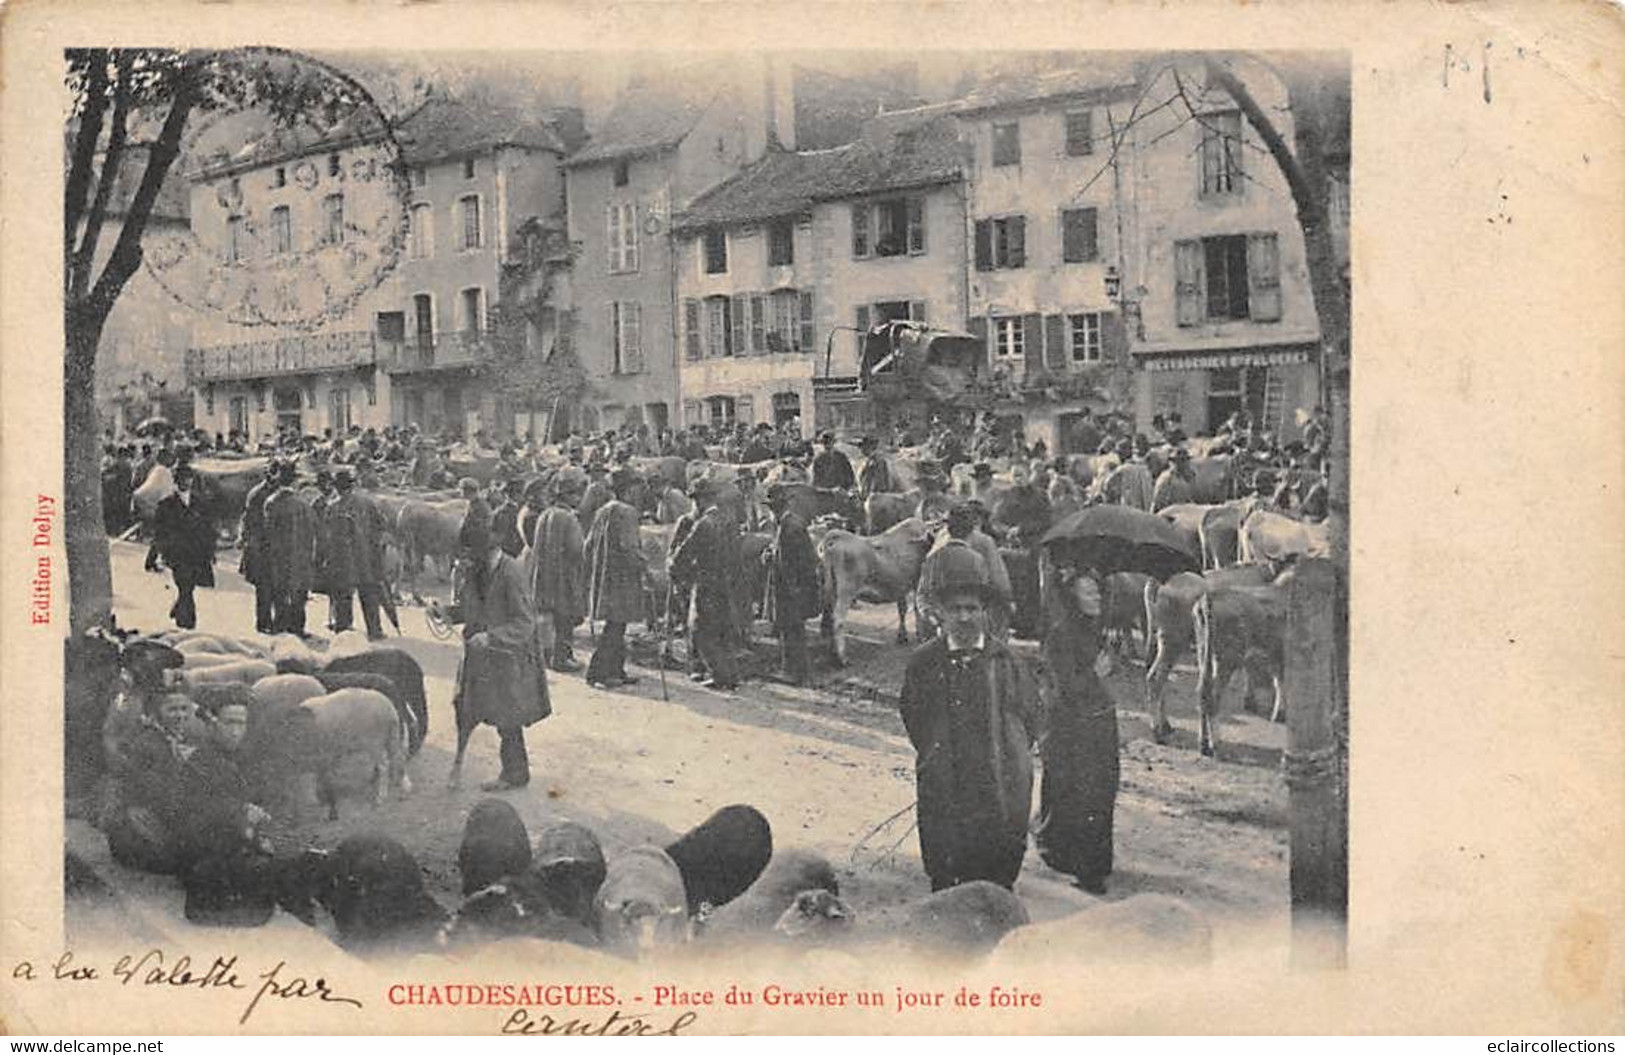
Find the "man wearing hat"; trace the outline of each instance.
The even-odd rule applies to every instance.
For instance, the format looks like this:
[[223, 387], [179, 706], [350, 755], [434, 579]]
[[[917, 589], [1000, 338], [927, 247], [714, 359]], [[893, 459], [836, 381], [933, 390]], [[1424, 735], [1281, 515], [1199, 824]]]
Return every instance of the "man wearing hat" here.
[[763, 555], [769, 566], [769, 584], [772, 601], [771, 621], [780, 639], [782, 674], [793, 684], [805, 684], [809, 672], [804, 630], [805, 620], [820, 613], [821, 603], [817, 556], [809, 536], [807, 522], [791, 507], [789, 489], [776, 486], [768, 490], [768, 502], [778, 522], [773, 544]]
[[459, 529], [458, 543], [460, 551], [470, 552], [490, 534], [492, 525], [492, 508], [481, 491], [479, 482], [471, 477], [463, 477], [459, 483], [461, 495], [467, 503], [467, 508]]
[[255, 587], [255, 628], [258, 633], [274, 634], [273, 593], [268, 572], [268, 540], [265, 529], [264, 506], [275, 489], [281, 466], [279, 459], [272, 459], [267, 466], [265, 478], [248, 491], [239, 531], [241, 551], [239, 571], [247, 581]]
[[979, 529], [985, 514], [979, 504], [972, 499], [957, 506], [948, 512], [944, 534], [938, 539], [923, 562], [918, 590], [932, 624], [940, 629], [944, 621], [938, 609], [942, 580], [947, 569], [963, 559], [948, 552], [957, 547], [967, 547], [981, 560], [980, 573], [988, 585], [985, 604], [989, 629], [1000, 642], [1007, 640], [1010, 621], [1010, 606], [1013, 598], [1012, 585], [1005, 563], [992, 538]]
[[737, 687], [738, 677], [731, 646], [733, 623], [733, 585], [739, 573], [738, 529], [717, 504], [715, 489], [703, 487], [704, 480], [696, 482], [695, 495], [696, 507], [704, 510], [681, 542], [675, 542], [668, 561], [672, 580], [692, 584], [694, 593], [693, 653], [712, 675], [702, 684], [723, 691], [730, 691]]
[[1127, 439], [1118, 442], [1116, 451], [1122, 463], [1106, 477], [1102, 490], [1105, 501], [1150, 511], [1154, 487], [1154, 481], [1144, 459], [1148, 448], [1143, 444], [1137, 444]]
[[814, 457], [812, 463], [812, 482], [814, 487], [827, 490], [849, 490], [856, 486], [856, 480], [849, 460], [844, 453], [836, 448], [836, 439], [833, 432], [826, 431], [819, 437], [823, 450]]
[[190, 465], [183, 465], [174, 472], [174, 491], [158, 503], [154, 516], [155, 537], [154, 546], [172, 573], [178, 596], [169, 614], [179, 628], [188, 629], [196, 628], [195, 588], [215, 586], [213, 571], [215, 533], [214, 522], [193, 490], [195, 471]]
[[986, 604], [988, 587], [981, 559], [966, 546], [945, 548], [936, 593], [944, 632], [915, 651], [907, 667], [899, 702], [902, 718], [916, 754], [917, 819], [922, 861], [934, 891], [982, 879], [1010, 888], [1018, 876], [1025, 851], [1033, 778], [1031, 751], [1035, 728], [1036, 688], [1014, 656], [988, 632]]
[[350, 629], [353, 622], [353, 600], [358, 593], [369, 640], [381, 640], [383, 636], [379, 607], [382, 598], [383, 568], [383, 537], [387, 527], [382, 514], [372, 502], [355, 491], [355, 476], [348, 467], [340, 467], [335, 474], [335, 485], [338, 496], [328, 508], [326, 518], [325, 578], [332, 604], [333, 630], [340, 632]]
[[634, 470], [624, 467], [616, 470], [611, 481], [614, 497], [597, 509], [585, 541], [588, 576], [588, 609], [590, 618], [604, 620], [604, 627], [586, 674], [589, 685], [602, 688], [636, 683], [637, 679], [625, 673], [625, 625], [644, 617], [647, 607], [646, 584], [647, 572], [640, 544], [637, 505], [641, 496], [642, 480]]
[[597, 512], [614, 497], [614, 492], [610, 486], [608, 466], [600, 451], [595, 451], [586, 466], [586, 475], [589, 482], [583, 491], [577, 511], [580, 523], [589, 527], [593, 524]]
[[867, 499], [871, 494], [891, 492], [894, 488], [889, 462], [880, 451], [877, 439], [871, 435], [865, 435], [860, 442], [860, 450], [864, 457], [863, 469], [859, 472], [858, 483], [860, 497]]
[[1171, 453], [1168, 466], [1157, 480], [1152, 495], [1151, 512], [1157, 512], [1168, 506], [1192, 502], [1192, 489], [1193, 475], [1190, 469], [1190, 453], [1182, 446], [1175, 446]]
[[491, 530], [494, 538], [501, 549], [511, 557], [517, 558], [523, 553], [524, 541], [518, 526], [521, 499], [524, 491], [523, 481], [516, 477], [508, 480], [501, 491], [502, 501], [492, 512]]
[[308, 594], [313, 582], [313, 566], [316, 554], [316, 514], [294, 490], [298, 472], [292, 462], [283, 462], [275, 482], [276, 489], [265, 502], [263, 515], [267, 542], [267, 569], [272, 597], [272, 632], [305, 636], [305, 613]]
[[1032, 482], [1028, 465], [1018, 461], [1011, 468], [1013, 483], [1010, 489], [992, 500], [992, 524], [1014, 538], [1014, 545], [1029, 549], [1035, 546], [1051, 524], [1052, 512], [1046, 489], [1041, 488]]
[[565, 466], [554, 476], [551, 504], [537, 516], [528, 554], [527, 578], [531, 588], [535, 613], [541, 628], [541, 640], [552, 670], [572, 673], [581, 669], [573, 654], [573, 631], [585, 615], [587, 590], [583, 532], [574, 510], [586, 485], [585, 475], [574, 466]]

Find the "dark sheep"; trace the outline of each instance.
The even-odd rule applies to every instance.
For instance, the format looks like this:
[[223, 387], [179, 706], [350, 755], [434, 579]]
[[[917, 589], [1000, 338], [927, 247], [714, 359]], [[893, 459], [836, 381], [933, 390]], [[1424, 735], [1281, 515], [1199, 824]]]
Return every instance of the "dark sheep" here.
[[592, 925], [594, 900], [607, 875], [607, 863], [600, 844], [593, 832], [580, 824], [565, 822], [545, 829], [537, 839], [532, 852], [531, 873], [541, 880], [551, 904], [568, 917], [586, 925]]
[[568, 916], [552, 903], [540, 877], [532, 871], [507, 878], [477, 891], [464, 900], [452, 920], [441, 930], [440, 943], [448, 947], [461, 947], [486, 941], [513, 938], [528, 938], [567, 943], [589, 948], [598, 947], [598, 937], [589, 926]]
[[401, 697], [417, 718], [417, 740], [409, 745], [409, 751], [415, 754], [430, 729], [427, 699], [422, 668], [411, 655], [400, 649], [374, 647], [363, 653], [335, 658], [327, 662], [324, 667], [325, 672], [336, 674], [378, 674], [388, 678], [396, 685]]
[[487, 798], [476, 804], [467, 818], [458, 857], [459, 870], [462, 877], [462, 891], [465, 897], [504, 878], [524, 873], [532, 864], [532, 854], [528, 833], [522, 820], [513, 806], [502, 800]]
[[357, 955], [406, 955], [433, 949], [438, 932], [448, 918], [444, 909], [424, 889], [422, 871], [415, 857], [398, 842], [381, 836], [357, 835], [343, 840], [330, 858], [330, 883], [326, 900], [337, 926], [339, 945]]
[[699, 914], [705, 905], [717, 908], [739, 897], [759, 878], [772, 856], [772, 837], [769, 822], [759, 811], [747, 805], [730, 805], [721, 809], [666, 847], [666, 852], [677, 865], [684, 879], [690, 914]]

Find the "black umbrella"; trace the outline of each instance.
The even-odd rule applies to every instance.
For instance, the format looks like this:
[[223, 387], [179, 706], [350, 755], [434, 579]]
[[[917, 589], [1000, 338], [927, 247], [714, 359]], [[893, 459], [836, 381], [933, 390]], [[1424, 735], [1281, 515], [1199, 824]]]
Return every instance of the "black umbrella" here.
[[1092, 566], [1104, 574], [1122, 571], [1137, 571], [1163, 581], [1180, 572], [1201, 572], [1201, 560], [1176, 529], [1161, 517], [1127, 506], [1108, 504], [1091, 506], [1067, 517], [1049, 530], [1040, 542], [1059, 556]]

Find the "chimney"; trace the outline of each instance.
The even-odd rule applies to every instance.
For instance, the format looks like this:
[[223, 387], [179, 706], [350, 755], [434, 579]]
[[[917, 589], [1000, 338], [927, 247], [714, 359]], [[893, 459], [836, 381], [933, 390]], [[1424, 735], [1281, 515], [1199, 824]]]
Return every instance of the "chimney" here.
[[795, 93], [795, 69], [785, 57], [770, 57], [768, 62], [770, 129], [783, 149], [793, 151], [797, 149]]

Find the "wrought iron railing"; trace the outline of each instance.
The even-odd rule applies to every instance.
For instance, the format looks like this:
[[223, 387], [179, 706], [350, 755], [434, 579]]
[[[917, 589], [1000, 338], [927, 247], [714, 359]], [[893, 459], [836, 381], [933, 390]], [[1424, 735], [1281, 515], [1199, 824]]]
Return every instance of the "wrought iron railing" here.
[[377, 347], [374, 334], [366, 331], [347, 331], [320, 334], [289, 336], [250, 342], [189, 349], [186, 356], [186, 375], [189, 383], [310, 373], [374, 364], [377, 360]]

